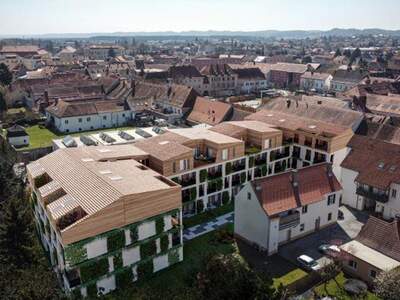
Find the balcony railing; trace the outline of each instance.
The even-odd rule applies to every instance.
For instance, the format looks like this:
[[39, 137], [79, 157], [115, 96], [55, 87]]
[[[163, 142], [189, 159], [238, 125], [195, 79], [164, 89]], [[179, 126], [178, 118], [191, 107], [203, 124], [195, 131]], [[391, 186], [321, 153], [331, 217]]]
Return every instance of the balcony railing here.
[[356, 191], [356, 194], [382, 203], [386, 203], [390, 200], [389, 199], [388, 195], [375, 193], [371, 191], [367, 190], [360, 186], [359, 186]]
[[298, 225], [300, 224], [300, 213], [297, 211], [293, 213], [280, 218], [279, 226], [279, 230], [282, 230], [297, 226]]

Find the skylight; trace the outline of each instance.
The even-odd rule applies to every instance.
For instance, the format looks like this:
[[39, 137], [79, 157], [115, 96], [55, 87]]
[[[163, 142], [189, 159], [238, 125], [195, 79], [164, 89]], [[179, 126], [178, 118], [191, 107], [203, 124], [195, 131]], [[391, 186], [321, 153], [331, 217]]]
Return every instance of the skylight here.
[[283, 119], [280, 119], [279, 122], [285, 122], [287, 120]]
[[311, 129], [315, 129], [316, 127], [316, 125], [309, 125], [308, 127]]
[[81, 158], [82, 162], [92, 162], [95, 160], [92, 158], [82, 158], [82, 160]]
[[116, 175], [117, 176], [112, 176], [108, 177], [113, 181], [116, 181], [124, 179], [120, 176]]
[[379, 169], [383, 169], [385, 165], [384, 162], [379, 162], [378, 167]]
[[109, 170], [101, 170], [99, 173], [103, 175], [109, 174], [113, 173]]

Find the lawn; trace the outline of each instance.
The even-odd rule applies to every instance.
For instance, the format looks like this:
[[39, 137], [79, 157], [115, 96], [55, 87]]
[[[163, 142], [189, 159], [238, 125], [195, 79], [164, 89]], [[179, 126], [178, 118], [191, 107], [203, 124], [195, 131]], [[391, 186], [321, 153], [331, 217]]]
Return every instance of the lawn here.
[[301, 269], [299, 268], [297, 268], [282, 276], [277, 278], [273, 278], [273, 284], [275, 288], [279, 287], [281, 283], [283, 286], [287, 286], [304, 277], [307, 276], [307, 273]]
[[231, 202], [218, 208], [208, 211], [202, 213], [189, 218], [187, 218], [183, 220], [183, 224], [185, 228], [189, 228], [193, 226], [207, 222], [217, 217], [228, 213], [233, 211], [234, 209], [234, 203], [232, 200]]
[[134, 127], [122, 127], [102, 129], [97, 130], [80, 132], [76, 133], [69, 134], [57, 133], [50, 130], [42, 126], [37, 125], [29, 127], [26, 127], [26, 131], [29, 135], [30, 139], [30, 143], [28, 147], [19, 148], [18, 151], [22, 151], [26, 150], [39, 148], [44, 147], [48, 147], [52, 145], [52, 139], [59, 139], [64, 137], [68, 135], [75, 136], [79, 136], [82, 134], [94, 134], [100, 132], [120, 130], [129, 129], [134, 129]]
[[[314, 290], [316, 294], [317, 295], [321, 297], [325, 296], [329, 296], [334, 297], [337, 299], [346, 300], [353, 300], [358, 298], [356, 298], [350, 295], [342, 288], [346, 280], [345, 274], [341, 273], [337, 275], [336, 280], [339, 284], [339, 288], [338, 286], [335, 282], [334, 280], [330, 280], [327, 284], [325, 289], [325, 287], [324, 283], [315, 288]], [[369, 291], [366, 296], [367, 297], [359, 298], [358, 299], [373, 300], [377, 300], [381, 299], [379, 298]]]

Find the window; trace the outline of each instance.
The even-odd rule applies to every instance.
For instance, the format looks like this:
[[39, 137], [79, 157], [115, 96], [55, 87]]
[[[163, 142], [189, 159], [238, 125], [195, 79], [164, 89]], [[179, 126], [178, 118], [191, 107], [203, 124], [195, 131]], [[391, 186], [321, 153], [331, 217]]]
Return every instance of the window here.
[[332, 220], [332, 213], [329, 213], [328, 216], [328, 222]]
[[222, 160], [227, 160], [228, 158], [228, 149], [223, 149], [222, 152]]
[[107, 120], [107, 116], [103, 116], [103, 120]]
[[374, 270], [370, 270], [369, 275], [371, 278], [376, 278], [377, 274], [378, 273]]
[[87, 117], [87, 122], [90, 122], [91, 121], [91, 117]]
[[251, 200], [251, 194], [249, 191], [247, 194], [247, 199], [250, 200]]
[[264, 147], [265, 149], [269, 149], [271, 146], [271, 140], [270, 139], [266, 139], [264, 142]]
[[333, 194], [328, 196], [328, 201], [327, 205], [329, 206], [335, 204], [336, 196], [336, 194]]
[[69, 120], [66, 120], [64, 121], [66, 125], [67, 124], [69, 123]]
[[302, 207], [302, 214], [304, 214], [308, 212], [308, 205], [306, 205]]
[[121, 116], [125, 118], [125, 114], [121, 114], [123, 115]]
[[396, 189], [392, 189], [392, 198], [396, 198], [397, 190]]
[[78, 122], [81, 123], [82, 123], [82, 118], [78, 118]]
[[304, 222], [303, 224], [300, 224], [300, 232], [304, 231], [305, 226]]
[[349, 260], [348, 264], [351, 268], [356, 269], [357, 269], [357, 262], [353, 261], [354, 260]]
[[180, 160], [180, 170], [182, 171], [187, 169], [188, 167], [188, 160], [184, 159], [186, 160]]
[[177, 172], [176, 171], [176, 162], [173, 162], [172, 169], [173, 169], [173, 173]]

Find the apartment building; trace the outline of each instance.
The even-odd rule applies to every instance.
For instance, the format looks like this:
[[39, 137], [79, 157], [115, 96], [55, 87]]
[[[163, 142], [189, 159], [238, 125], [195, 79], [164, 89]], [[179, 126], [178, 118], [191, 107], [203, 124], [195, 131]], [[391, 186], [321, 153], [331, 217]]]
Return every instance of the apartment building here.
[[254, 67], [255, 68], [240, 68], [233, 70], [238, 76], [237, 89], [238, 93], [245, 94], [256, 93], [262, 90], [267, 89], [267, 79], [264, 73], [258, 68]]
[[359, 210], [366, 210], [376, 213], [386, 219], [392, 219], [400, 216], [400, 156], [399, 158], [400, 145], [398, 145], [367, 137], [355, 135], [351, 140], [348, 146], [351, 150], [349, 154], [342, 163], [343, 203]]
[[211, 96], [215, 97], [228, 96], [234, 95], [237, 86], [237, 82], [238, 76], [229, 65], [225, 64], [211, 64], [213, 65], [208, 65], [202, 68], [200, 72], [204, 77], [203, 96]]
[[124, 101], [113, 99], [107, 99], [96, 97], [95, 98], [73, 99], [67, 99], [56, 101], [56, 103], [46, 109], [46, 121], [48, 125], [54, 127], [58, 132], [69, 133], [85, 131], [105, 128], [109, 128], [123, 126], [127, 124], [133, 118], [132, 113], [127, 106]]
[[235, 198], [235, 222], [234, 227], [235, 235], [252, 245], [271, 255], [278, 251], [279, 246], [337, 222], [338, 211], [342, 188], [339, 182], [333, 173], [330, 164], [324, 163], [297, 170], [293, 170], [285, 173], [251, 181], [247, 183]]
[[148, 159], [148, 154], [130, 145], [115, 146], [85, 147], [69, 149], [60, 149], [28, 165], [27, 174], [32, 192], [31, 203], [40, 239], [51, 260], [52, 266], [57, 275], [64, 290], [69, 294], [94, 297], [147, 278], [154, 273], [183, 260], [181, 216], [181, 187], [174, 182], [146, 167], [141, 163]]
[[202, 96], [204, 92], [204, 77], [198, 70], [195, 66], [191, 65], [183, 65], [181, 66], [171, 66], [168, 70], [168, 79], [172, 82], [178, 84], [185, 85], [193, 88]]
[[306, 72], [301, 76], [300, 81], [300, 88], [306, 91], [313, 90], [317, 91], [318, 92], [325, 92], [330, 90], [330, 86], [332, 78], [332, 75], [326, 73]]

